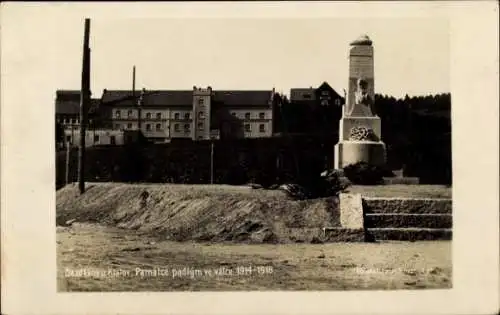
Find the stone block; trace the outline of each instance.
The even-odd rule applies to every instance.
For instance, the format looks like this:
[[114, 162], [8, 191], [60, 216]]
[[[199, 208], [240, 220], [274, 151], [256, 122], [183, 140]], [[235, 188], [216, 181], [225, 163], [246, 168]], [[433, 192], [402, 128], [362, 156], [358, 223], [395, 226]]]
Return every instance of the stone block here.
[[341, 193], [339, 196], [340, 218], [341, 228], [362, 229], [364, 226], [363, 209], [363, 205], [362, 198], [360, 194], [351, 194]]

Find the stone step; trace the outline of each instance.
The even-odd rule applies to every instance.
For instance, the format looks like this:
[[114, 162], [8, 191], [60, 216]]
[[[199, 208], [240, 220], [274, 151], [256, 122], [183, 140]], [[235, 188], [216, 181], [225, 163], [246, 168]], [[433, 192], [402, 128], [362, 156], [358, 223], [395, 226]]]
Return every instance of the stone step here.
[[452, 214], [452, 199], [422, 198], [392, 198], [370, 197], [363, 197], [363, 207], [366, 214], [371, 213], [385, 213], [392, 214], [396, 213], [417, 214]]
[[323, 230], [323, 238], [325, 242], [364, 242], [366, 239], [366, 234], [364, 229], [333, 227], [324, 227]]
[[425, 214], [391, 213], [370, 213], [366, 214], [364, 223], [366, 228], [419, 228], [433, 228], [437, 229], [444, 228], [452, 228], [452, 214]]
[[367, 239], [372, 240], [387, 240], [410, 241], [440, 240], [452, 240], [452, 229], [443, 229], [421, 228], [368, 228], [366, 231], [367, 235]]
[[311, 228], [284, 228], [281, 232], [288, 237], [290, 241], [298, 243], [332, 242], [365, 242], [365, 231], [362, 229], [356, 229], [344, 228], [336, 226], [337, 227]]

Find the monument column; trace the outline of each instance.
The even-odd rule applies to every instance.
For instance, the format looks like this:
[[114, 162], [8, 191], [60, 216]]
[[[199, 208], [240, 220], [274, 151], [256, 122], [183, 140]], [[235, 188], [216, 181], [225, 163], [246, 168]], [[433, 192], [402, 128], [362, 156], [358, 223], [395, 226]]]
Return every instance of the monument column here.
[[351, 47], [349, 53], [349, 78], [346, 104], [343, 110], [343, 116], [340, 121], [339, 128], [339, 141], [335, 148], [335, 169], [341, 169], [348, 165], [360, 162], [364, 162], [375, 165], [382, 166], [386, 163], [385, 145], [381, 140], [381, 120], [374, 112], [374, 102], [375, 98], [374, 81], [374, 68], [373, 49], [372, 42], [367, 35], [363, 35], [356, 40], [350, 43]]

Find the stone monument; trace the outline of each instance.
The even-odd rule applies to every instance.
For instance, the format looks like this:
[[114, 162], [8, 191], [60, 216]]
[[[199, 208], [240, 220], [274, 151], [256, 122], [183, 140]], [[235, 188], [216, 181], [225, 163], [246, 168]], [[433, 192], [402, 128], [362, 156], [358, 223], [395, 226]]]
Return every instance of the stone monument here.
[[339, 142], [335, 146], [335, 169], [341, 169], [348, 165], [360, 162], [366, 162], [374, 165], [383, 166], [386, 161], [386, 150], [385, 145], [381, 140], [381, 119], [375, 114], [373, 106], [375, 98], [374, 85], [374, 68], [373, 49], [372, 42], [368, 36], [364, 35], [350, 43], [349, 60], [349, 77], [347, 97], [346, 103], [343, 108], [343, 114], [339, 126]]

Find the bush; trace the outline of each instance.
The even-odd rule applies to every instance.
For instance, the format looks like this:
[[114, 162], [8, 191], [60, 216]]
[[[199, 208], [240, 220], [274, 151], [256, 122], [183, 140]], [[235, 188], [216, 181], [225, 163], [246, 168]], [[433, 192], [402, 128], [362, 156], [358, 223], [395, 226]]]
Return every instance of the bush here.
[[345, 190], [349, 185], [342, 182], [338, 173], [336, 172], [327, 172], [319, 176], [314, 177], [306, 181], [301, 182], [301, 184], [285, 184], [280, 186], [279, 189], [286, 191], [289, 196], [297, 200], [312, 199], [318, 198], [335, 197]]
[[387, 171], [383, 168], [378, 166], [372, 165], [365, 162], [360, 162], [353, 164], [349, 165], [344, 168], [344, 174], [349, 180], [352, 184], [363, 185], [377, 185], [383, 183], [383, 177], [389, 175]]
[[340, 173], [337, 171], [333, 171], [331, 172], [327, 172], [323, 177], [324, 189], [323, 194], [325, 197], [332, 196], [337, 196], [348, 188], [349, 184], [345, 183], [341, 179]]

